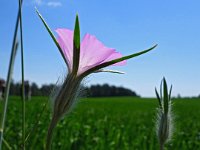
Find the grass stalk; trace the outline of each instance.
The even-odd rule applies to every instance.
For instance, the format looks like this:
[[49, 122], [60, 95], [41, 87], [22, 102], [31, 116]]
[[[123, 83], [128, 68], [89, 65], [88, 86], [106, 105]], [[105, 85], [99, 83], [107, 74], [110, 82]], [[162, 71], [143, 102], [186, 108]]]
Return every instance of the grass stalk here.
[[19, 22], [19, 18], [20, 14], [18, 10], [17, 20], [15, 25], [15, 29], [14, 34], [12, 46], [10, 58], [8, 71], [6, 83], [6, 86], [4, 98], [3, 109], [1, 110], [3, 110], [1, 118], [0, 127], [0, 150], [2, 149], [3, 134], [4, 130], [5, 123], [7, 110], [8, 100], [10, 88], [10, 82], [11, 84], [12, 77], [14, 66], [15, 58], [17, 50], [18, 45], [17, 40], [17, 34]]
[[11, 150], [13, 149], [11, 147], [5, 139], [3, 139], [3, 142], [6, 147], [6, 149]]
[[[15, 37], [13, 41], [13, 44], [11, 54], [9, 65], [8, 73], [6, 83], [5, 95], [4, 95], [3, 110], [2, 108], [3, 112], [1, 117], [0, 132], [0, 150], [2, 149], [3, 134], [5, 123], [7, 110], [8, 100], [9, 95], [10, 85], [12, 78], [13, 71], [14, 67], [15, 58], [17, 50], [18, 44], [16, 41], [16, 37], [14, 36]], [[16, 32], [17, 34], [17, 29]]]
[[42, 111], [38, 114], [36, 118], [37, 118], [35, 122], [33, 127], [32, 128], [28, 133], [25, 139], [25, 143], [28, 141], [31, 136], [31, 134], [33, 134], [37, 128], [39, 124], [39, 122], [42, 117], [42, 116], [44, 113], [47, 107], [47, 103], [46, 102], [43, 106], [43, 107]]
[[21, 46], [21, 68], [22, 86], [21, 91], [22, 89], [21, 93], [22, 91], [21, 99], [22, 97], [22, 148], [25, 150], [25, 96], [24, 81], [24, 56], [23, 41], [23, 34], [22, 19], [22, 2], [23, 1], [19, 0], [19, 13], [20, 29], [20, 40], [21, 44], [20, 42]]
[[49, 126], [47, 135], [46, 144], [46, 150], [51, 150], [52, 141], [53, 137], [53, 130], [55, 129], [57, 122], [58, 124], [58, 119], [57, 121], [56, 117], [53, 116], [53, 117]]

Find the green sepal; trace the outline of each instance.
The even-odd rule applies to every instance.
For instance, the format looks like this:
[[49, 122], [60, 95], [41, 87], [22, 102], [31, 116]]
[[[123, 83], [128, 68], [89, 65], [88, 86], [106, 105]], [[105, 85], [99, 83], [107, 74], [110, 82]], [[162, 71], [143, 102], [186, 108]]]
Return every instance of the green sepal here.
[[133, 58], [148, 52], [154, 49], [157, 45], [157, 44], [152, 47], [146, 50], [144, 50], [140, 52], [129, 55], [116, 59], [103, 63], [90, 69], [84, 73], [83, 74], [82, 76], [84, 77], [91, 73], [92, 73], [103, 68], [117, 63], [122, 61], [127, 60], [131, 58]]
[[50, 35], [56, 45], [60, 52], [64, 60], [68, 67], [69, 70], [69, 64], [68, 64], [63, 52], [55, 37], [51, 30], [45, 21], [42, 16], [37, 9], [38, 8], [35, 8], [37, 13], [39, 17], [43, 23], [46, 29]]
[[105, 69], [101, 69], [96, 71], [93, 73], [105, 72], [112, 73], [121, 74], [125, 74], [125, 72], [123, 72], [115, 70], [109, 70]]
[[167, 114], [168, 113], [169, 105], [169, 98], [167, 84], [165, 78], [163, 78], [163, 97], [164, 109], [164, 113]]
[[74, 32], [74, 46], [78, 49], [79, 48], [80, 50], [80, 31], [79, 20], [78, 15], [77, 13], [76, 18]]
[[162, 101], [163, 99], [163, 89], [162, 91], [163, 87], [162, 88], [163, 84], [163, 81], [161, 79], [160, 88], [160, 97]]
[[172, 85], [171, 85], [169, 93], [169, 101], [171, 101], [171, 95], [172, 89]]
[[77, 74], [79, 66], [80, 56], [80, 31], [79, 22], [78, 15], [76, 15], [76, 18], [74, 30], [73, 46], [73, 71], [71, 71], [75, 74]]
[[162, 110], [162, 101], [158, 93], [156, 87], [155, 89], [156, 97], [157, 97], [159, 104], [159, 105]]

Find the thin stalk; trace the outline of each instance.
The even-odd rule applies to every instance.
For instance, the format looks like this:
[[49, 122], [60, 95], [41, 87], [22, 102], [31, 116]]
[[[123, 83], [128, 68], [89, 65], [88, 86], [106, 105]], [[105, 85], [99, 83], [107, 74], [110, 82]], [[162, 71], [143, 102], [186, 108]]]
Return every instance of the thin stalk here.
[[3, 142], [6, 147], [8, 150], [12, 150], [12, 148], [11, 147], [5, 139], [3, 139]]
[[3, 111], [1, 119], [0, 128], [0, 150], [2, 149], [3, 133], [5, 124], [7, 109], [9, 93], [11, 80], [12, 80], [12, 76], [14, 65], [15, 59], [17, 48], [17, 44], [16, 40], [17, 38], [17, 34], [19, 22], [19, 10], [18, 13], [17, 20], [16, 22], [14, 34], [12, 46], [10, 59], [8, 71], [6, 83], [5, 95], [4, 100], [3, 109], [2, 109]]
[[46, 150], [51, 150], [51, 147], [53, 135], [53, 131], [56, 126], [56, 125], [58, 121], [56, 118], [57, 117], [53, 117], [48, 129], [47, 137], [46, 142]]
[[4, 128], [6, 117], [7, 110], [8, 100], [9, 95], [10, 85], [12, 79], [12, 75], [14, 66], [15, 58], [17, 49], [17, 45], [19, 44], [15, 43], [13, 49], [11, 53], [11, 57], [10, 60], [8, 73], [7, 78], [6, 85], [4, 101], [3, 106], [3, 110], [0, 127], [0, 150], [1, 150], [2, 146], [3, 134]]
[[164, 144], [160, 144], [160, 150], [164, 150]]
[[42, 110], [37, 116], [36, 118], [37, 118], [35, 123], [32, 129], [30, 130], [25, 139], [25, 143], [28, 141], [31, 136], [31, 134], [33, 134], [37, 128], [39, 124], [39, 120], [40, 121], [43, 114], [44, 114], [44, 110], [45, 111], [47, 107], [47, 103], [45, 103]]
[[22, 146], [24, 150], [25, 150], [25, 97], [24, 82], [24, 56], [23, 52], [24, 54], [23, 43], [23, 34], [22, 19], [22, 7], [21, 0], [19, 0], [19, 12], [20, 16], [19, 14], [20, 26], [20, 33], [21, 49], [21, 69], [22, 85], [21, 91], [22, 93], [21, 97], [22, 99]]

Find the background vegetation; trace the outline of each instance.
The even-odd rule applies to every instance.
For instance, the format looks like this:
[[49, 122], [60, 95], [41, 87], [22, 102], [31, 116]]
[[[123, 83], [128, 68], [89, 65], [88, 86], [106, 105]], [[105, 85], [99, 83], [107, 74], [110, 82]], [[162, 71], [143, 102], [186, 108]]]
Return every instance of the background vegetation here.
[[[129, 150], [142, 150], [140, 149], [149, 150], [154, 150], [158, 149], [158, 145], [155, 133], [155, 123], [156, 108], [158, 105], [156, 99], [151, 99], [128, 97], [117, 97], [115, 98], [92, 98], [80, 99], [75, 108], [65, 119], [60, 122], [55, 131], [53, 143], [53, 149], [57, 149], [64, 150], [68, 149], [77, 150], [98, 150], [103, 149], [114, 150], [118, 149]], [[173, 100], [173, 105], [175, 117], [175, 133], [171, 142], [167, 145], [167, 149], [195, 150], [200, 149], [200, 122], [199, 118], [200, 114], [199, 103], [199, 99], [192, 98], [194, 99], [177, 99]], [[5, 139], [12, 149], [20, 149], [21, 139], [21, 99], [18, 97], [11, 97], [9, 101], [8, 114], [5, 129]], [[48, 104], [47, 107], [39, 120], [39, 123], [36, 129], [30, 134], [30, 138], [27, 140], [26, 145], [27, 149], [44, 149], [46, 133], [50, 119], [50, 109]], [[38, 116], [47, 102], [48, 97], [33, 97], [32, 100], [26, 103], [26, 131], [30, 131], [39, 117]], [[8, 149], [4, 144], [3, 149]]]
[[[83, 96], [92, 97], [102, 97], [119, 96], [140, 96], [133, 91], [127, 88], [114, 86], [112, 85], [105, 84], [101, 85], [97, 84], [98, 85], [94, 85], [82, 88], [83, 90]], [[48, 96], [51, 94], [52, 90], [57, 88], [58, 87], [54, 84], [44, 84], [40, 87], [34, 82], [30, 84], [29, 83], [27, 80], [27, 82], [28, 84], [25, 84], [25, 92], [26, 94], [29, 90], [31, 91], [31, 95], [36, 96]], [[12, 81], [11, 83], [10, 90], [10, 95], [14, 96], [18, 95], [19, 97], [21, 94], [21, 83]]]

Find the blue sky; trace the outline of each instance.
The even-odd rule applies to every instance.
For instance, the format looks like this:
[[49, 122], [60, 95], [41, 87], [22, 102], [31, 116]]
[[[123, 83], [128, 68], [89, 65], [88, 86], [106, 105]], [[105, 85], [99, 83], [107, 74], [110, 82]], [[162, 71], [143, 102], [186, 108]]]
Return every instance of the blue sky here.
[[[158, 43], [158, 47], [153, 51], [128, 61], [127, 65], [122, 67], [111, 67], [109, 68], [126, 72], [124, 75], [118, 75], [106, 73], [93, 74], [85, 80], [86, 85], [108, 83], [114, 85], [127, 87], [132, 89], [142, 96], [149, 97], [155, 96], [154, 87], [158, 87], [163, 76], [165, 76], [169, 84], [173, 84], [173, 95], [181, 94], [183, 96], [196, 96], [200, 94], [200, 46], [199, 42], [200, 38], [200, 22], [199, 18], [200, 14], [199, 5], [200, 7], [200, 1], [196, 0], [191, 1], [185, 0], [170, 0], [166, 1], [154, 0], [150, 1], [140, 0], [125, 0], [121, 1], [111, 0], [86, 0], [82, 1], [64, 0], [24, 0], [23, 10], [24, 45], [25, 53], [25, 78], [40, 85], [46, 83], [56, 83], [58, 77], [64, 77], [66, 71], [66, 67], [57, 49], [41, 22], [36, 14], [34, 7], [35, 5], [48, 23], [52, 30], [62, 27], [73, 29], [76, 12], [79, 14], [81, 33], [82, 37], [86, 32], [94, 35], [107, 46], [115, 48], [124, 55], [130, 54], [150, 47]], [[0, 38], [0, 77], [6, 78], [12, 42], [14, 27], [16, 19], [18, 6], [18, 0], [14, 1], [1, 0], [1, 5], [0, 14], [1, 19]], [[18, 53], [14, 73], [15, 82], [20, 80], [20, 56]]]

